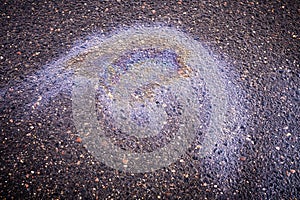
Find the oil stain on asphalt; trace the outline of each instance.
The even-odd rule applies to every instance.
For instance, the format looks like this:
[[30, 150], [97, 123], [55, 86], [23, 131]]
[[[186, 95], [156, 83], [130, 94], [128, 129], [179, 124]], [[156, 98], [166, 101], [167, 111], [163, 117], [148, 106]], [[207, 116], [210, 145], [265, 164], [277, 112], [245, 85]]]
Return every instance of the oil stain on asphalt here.
[[2, 36], [0, 61], [1, 65], [0, 112], [1, 122], [1, 161], [0, 198], [109, 199], [213, 199], [299, 198], [299, 109], [299, 85], [300, 81], [298, 24], [299, 4], [277, 2], [266, 4], [255, 2], [186, 2], [182, 1], [164, 2], [87, 1], [86, 3], [44, 3], [5, 2], [1, 7]]

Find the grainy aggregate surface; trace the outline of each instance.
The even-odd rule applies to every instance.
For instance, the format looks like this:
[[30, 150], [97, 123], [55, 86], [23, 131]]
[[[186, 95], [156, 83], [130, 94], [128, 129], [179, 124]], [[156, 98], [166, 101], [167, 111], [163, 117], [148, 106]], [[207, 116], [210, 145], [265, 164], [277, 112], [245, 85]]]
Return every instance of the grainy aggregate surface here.
[[[1, 153], [0, 174], [0, 199], [206, 199], [300, 199], [300, 145], [299, 141], [300, 129], [300, 68], [299, 63], [300, 35], [300, 4], [296, 1], [139, 1], [117, 0], [113, 1], [1, 1], [0, 10], [1, 20], [0, 43], [0, 148]], [[158, 25], [176, 28], [197, 40], [214, 55], [216, 59], [222, 62], [232, 80], [234, 87], [238, 87], [240, 92], [235, 100], [244, 110], [243, 120], [236, 128], [241, 135], [232, 140], [233, 145], [225, 143], [218, 144], [212, 153], [203, 158], [199, 158], [189, 151], [175, 163], [154, 172], [131, 174], [115, 170], [98, 161], [88, 152], [77, 133], [72, 118], [70, 90], [64, 88], [65, 82], [47, 77], [42, 80], [50, 80], [42, 91], [50, 90], [41, 98], [49, 100], [45, 106], [40, 105], [40, 95], [37, 89], [42, 87], [28, 77], [38, 76], [56, 61], [67, 55], [73, 47], [79, 45], [94, 35], [109, 35], [123, 29], [144, 24], [150, 26]]]

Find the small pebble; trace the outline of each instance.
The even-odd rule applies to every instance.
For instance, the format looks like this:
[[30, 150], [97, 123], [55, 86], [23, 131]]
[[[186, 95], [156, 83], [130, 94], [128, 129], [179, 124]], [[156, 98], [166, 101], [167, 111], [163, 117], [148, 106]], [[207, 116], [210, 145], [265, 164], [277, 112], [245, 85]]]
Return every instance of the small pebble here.
[[81, 143], [82, 141], [83, 140], [79, 137], [77, 137], [75, 141], [78, 143]]

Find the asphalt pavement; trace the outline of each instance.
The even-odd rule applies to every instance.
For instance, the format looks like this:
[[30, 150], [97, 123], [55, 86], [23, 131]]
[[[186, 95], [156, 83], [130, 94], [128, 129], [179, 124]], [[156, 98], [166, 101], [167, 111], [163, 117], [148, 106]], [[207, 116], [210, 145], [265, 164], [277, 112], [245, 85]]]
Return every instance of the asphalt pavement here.
[[[296, 1], [129, 1], [122, 0], [74, 1], [47, 1], [1, 1], [0, 10], [0, 136], [1, 140], [0, 189], [0, 199], [300, 199], [300, 63], [300, 3]], [[191, 99], [194, 94], [186, 93], [179, 87], [175, 88], [180, 102], [182, 96], [186, 96], [191, 106], [183, 105], [183, 110], [189, 110], [191, 118], [183, 123], [180, 108], [162, 104], [157, 111], [150, 102], [149, 121], [154, 120], [155, 124], [148, 123], [153, 130], [159, 122], [155, 116], [162, 110], [167, 111], [159, 116], [161, 120], [169, 119], [163, 126], [170, 131], [161, 132], [162, 138], [155, 147], [142, 140], [141, 146], [134, 144], [135, 139], [114, 138], [115, 146], [130, 148], [140, 153], [143, 146], [150, 152], [162, 147], [172, 140], [172, 133], [180, 132], [180, 122], [188, 128], [194, 121], [203, 123], [203, 128], [197, 132], [197, 138], [185, 152], [170, 164], [151, 171], [135, 172], [118, 169], [98, 159], [97, 153], [79, 132], [73, 119], [74, 101], [72, 91], [75, 65], [64, 63], [80, 57], [86, 62], [95, 55], [86, 52], [93, 46], [101, 47], [95, 52], [102, 56], [100, 62], [125, 51], [126, 47], [132, 52], [123, 56], [112, 65], [115, 70], [132, 62], [140, 64], [141, 59], [156, 60], [159, 65], [166, 64], [170, 70], [161, 72], [175, 80], [192, 76], [188, 74], [194, 66], [182, 64], [177, 51], [158, 51], [150, 49], [136, 53], [135, 45], [143, 46], [142, 42], [134, 42], [134, 35], [145, 37], [145, 44], [151, 43], [146, 38], [156, 38], [151, 35], [153, 26], [165, 33], [165, 43], [154, 43], [159, 47], [164, 46], [194, 48], [193, 56], [201, 53], [199, 62], [204, 59], [213, 60], [205, 69], [220, 70], [209, 75], [205, 70], [199, 75], [203, 79], [191, 79], [199, 85], [203, 82], [203, 93], [196, 91], [202, 109], [208, 113], [193, 114]], [[223, 107], [216, 105], [223, 102], [224, 95], [229, 97], [228, 109], [224, 115], [227, 125], [211, 132], [204, 128], [218, 123]], [[107, 105], [109, 116], [120, 116], [112, 101], [101, 100], [98, 116], [104, 116], [101, 105]], [[128, 94], [122, 90], [139, 78], [134, 75], [127, 75], [134, 81], [115, 87], [116, 94], [107, 93], [108, 97]], [[119, 136], [113, 131], [115, 123], [103, 131], [111, 138]], [[117, 121], [117, 125], [126, 131], [127, 125], [132, 129], [132, 120], [123, 122]], [[134, 119], [140, 124], [148, 117], [139, 117], [144, 111], [142, 107]], [[208, 148], [207, 138], [215, 141], [210, 143], [211, 152], [202, 153], [201, 148]], [[152, 84], [145, 89], [149, 95], [156, 92]], [[171, 66], [177, 69], [179, 79], [173, 78]], [[150, 77], [160, 69], [153, 66], [149, 70]], [[167, 92], [162, 101], [176, 96]], [[124, 157], [122, 161], [127, 168], [128, 161]], [[122, 108], [127, 100], [117, 103]], [[132, 39], [125, 42], [124, 36]], [[192, 88], [189, 82], [183, 83]], [[109, 52], [103, 56], [102, 51]], [[217, 82], [222, 79], [225, 83]]]

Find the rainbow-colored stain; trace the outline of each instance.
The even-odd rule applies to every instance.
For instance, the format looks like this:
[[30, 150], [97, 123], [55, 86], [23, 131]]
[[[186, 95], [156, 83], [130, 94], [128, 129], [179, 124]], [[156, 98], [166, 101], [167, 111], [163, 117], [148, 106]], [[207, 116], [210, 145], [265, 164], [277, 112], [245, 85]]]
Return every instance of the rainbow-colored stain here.
[[236, 116], [232, 116], [229, 110], [230, 104], [230, 98], [218, 65], [208, 52], [203, 48], [199, 42], [194, 40], [187, 35], [172, 28], [160, 27], [136, 27], [117, 33], [107, 38], [95, 40], [85, 50], [69, 60], [66, 67], [71, 67], [75, 69], [75, 73], [72, 96], [74, 122], [78, 131], [91, 154], [107, 165], [116, 169], [135, 173], [152, 171], [168, 165], [174, 162], [198, 141], [197, 150], [200, 157], [211, 153], [217, 143], [229, 137], [223, 131]]
[[[146, 151], [150, 152], [163, 146], [167, 138], [172, 139], [178, 130], [180, 122], [180, 117], [184, 111], [179, 98], [173, 93], [172, 85], [181, 79], [181, 81], [188, 81], [189, 77], [193, 76], [192, 71], [187, 66], [182, 64], [178, 55], [174, 52], [170, 50], [158, 51], [154, 49], [148, 49], [144, 50], [137, 50], [133, 52], [126, 53], [108, 66], [104, 72], [99, 78], [98, 101], [96, 102], [98, 110], [98, 119], [105, 129], [106, 136], [113, 136], [117, 143], [130, 148], [127, 144], [138, 143], [133, 151], [139, 152]], [[198, 99], [198, 104], [203, 106], [204, 92], [199, 93], [200, 85], [205, 86], [198, 81], [198, 85], [194, 85], [193, 93]], [[201, 116], [203, 120], [197, 119], [203, 122], [202, 127], [207, 123], [207, 117]], [[199, 115], [203, 113], [199, 107]], [[206, 114], [210, 111], [206, 109]], [[201, 90], [203, 92], [204, 86]]]

